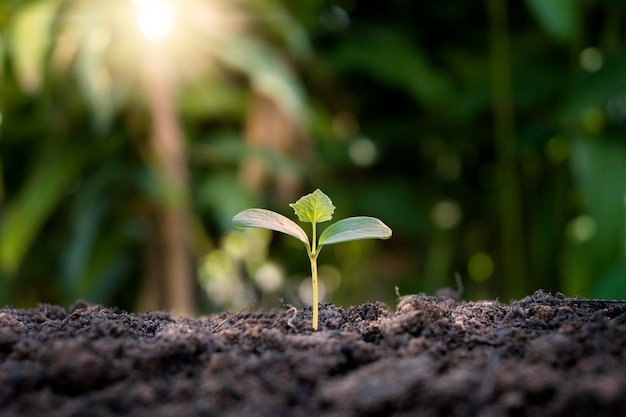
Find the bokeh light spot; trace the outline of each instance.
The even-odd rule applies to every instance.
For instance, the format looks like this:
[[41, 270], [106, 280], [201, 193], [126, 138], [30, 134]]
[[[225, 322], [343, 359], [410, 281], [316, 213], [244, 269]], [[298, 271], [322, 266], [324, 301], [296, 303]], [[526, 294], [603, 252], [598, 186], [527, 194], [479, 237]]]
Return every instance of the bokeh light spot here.
[[324, 282], [329, 292], [333, 292], [337, 290], [341, 283], [342, 278], [339, 269], [333, 266], [328, 265], [324, 265], [319, 267], [319, 276], [320, 280]]
[[[312, 286], [311, 277], [302, 280], [298, 288], [298, 295], [302, 302], [306, 305], [310, 305], [312, 300]], [[326, 287], [324, 282], [318, 279], [318, 293], [320, 302], [324, 301], [326, 294]]]
[[451, 229], [457, 226], [461, 220], [462, 216], [462, 211], [460, 206], [455, 201], [449, 200], [444, 200], [437, 203], [433, 208], [431, 216], [434, 223], [438, 228], [445, 230]]
[[588, 108], [583, 112], [581, 121], [582, 125], [586, 132], [593, 134], [597, 134], [601, 133], [604, 128], [605, 124], [605, 117], [603, 113], [600, 109], [594, 108]]
[[554, 163], [558, 164], [564, 161], [569, 157], [570, 153], [570, 144], [568, 139], [562, 136], [558, 135], [548, 140], [545, 146], [545, 152], [547, 159]]
[[483, 282], [489, 279], [493, 273], [494, 267], [493, 260], [487, 253], [483, 252], [476, 252], [470, 259], [468, 265], [468, 271], [471, 279], [477, 282]]
[[582, 215], [571, 220], [567, 227], [567, 232], [570, 239], [580, 243], [588, 241], [592, 239], [595, 235], [597, 230], [597, 226], [596, 222], [594, 218], [588, 215]]
[[375, 144], [370, 139], [364, 138], [359, 138], [352, 142], [349, 148], [348, 152], [351, 159], [356, 165], [363, 167], [372, 166], [376, 161], [378, 152]]
[[594, 47], [588, 47], [583, 50], [580, 54], [579, 59], [580, 64], [583, 69], [588, 72], [595, 72], [601, 69], [603, 65], [604, 61], [603, 55], [599, 49]]
[[217, 249], [208, 254], [202, 261], [199, 271], [199, 277], [208, 296], [212, 301], [218, 304], [225, 304], [233, 301], [241, 290], [241, 284], [238, 280], [232, 279], [234, 265], [226, 252], [220, 249]]
[[223, 248], [225, 252], [235, 259], [240, 259], [244, 257], [248, 251], [248, 242], [244, 233], [228, 233], [223, 239]]
[[254, 277], [255, 281], [260, 289], [265, 292], [274, 292], [278, 290], [283, 287], [284, 281], [284, 274], [281, 268], [274, 263], [268, 262], [259, 268], [256, 272]]

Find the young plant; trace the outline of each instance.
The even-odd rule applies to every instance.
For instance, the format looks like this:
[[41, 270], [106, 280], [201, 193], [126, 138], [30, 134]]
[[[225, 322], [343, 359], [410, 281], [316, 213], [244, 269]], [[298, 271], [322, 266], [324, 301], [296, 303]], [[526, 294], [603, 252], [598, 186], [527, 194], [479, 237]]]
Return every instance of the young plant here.
[[294, 222], [285, 216], [269, 210], [253, 208], [245, 210], [234, 216], [233, 224], [240, 228], [264, 228], [284, 233], [292, 236], [304, 243], [310, 260], [312, 279], [313, 303], [312, 302], [313, 312], [312, 326], [314, 330], [318, 330], [318, 288], [317, 259], [323, 246], [348, 241], [373, 238], [384, 239], [391, 238], [392, 230], [377, 218], [363, 216], [346, 218], [335, 223], [326, 228], [317, 239], [317, 224], [331, 220], [335, 209], [330, 198], [318, 189], [312, 193], [302, 197], [294, 203], [290, 204], [300, 221], [312, 224], [312, 238], [310, 242], [306, 232]]

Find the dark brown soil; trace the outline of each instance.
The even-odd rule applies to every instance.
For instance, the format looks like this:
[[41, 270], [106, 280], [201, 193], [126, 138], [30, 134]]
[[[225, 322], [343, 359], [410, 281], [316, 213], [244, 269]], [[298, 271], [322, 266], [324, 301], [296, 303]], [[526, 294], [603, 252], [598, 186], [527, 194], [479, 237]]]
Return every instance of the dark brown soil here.
[[395, 313], [384, 305], [368, 303], [345, 310], [325, 303], [320, 309], [320, 332], [310, 331], [310, 310], [296, 312], [289, 308], [269, 313], [227, 313], [202, 319], [174, 319], [166, 313], [131, 314], [81, 302], [69, 309], [44, 305], [32, 310], [0, 309], [0, 416], [11, 416], [241, 416], [626, 416], [626, 303], [575, 299], [539, 293], [508, 305], [492, 302], [460, 303], [447, 298], [418, 295], [402, 297]]

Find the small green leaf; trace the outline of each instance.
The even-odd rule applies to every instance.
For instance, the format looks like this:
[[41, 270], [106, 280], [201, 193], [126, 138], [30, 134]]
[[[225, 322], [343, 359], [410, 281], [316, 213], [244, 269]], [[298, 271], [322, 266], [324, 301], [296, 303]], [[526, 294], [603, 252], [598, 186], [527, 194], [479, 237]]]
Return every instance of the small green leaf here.
[[294, 222], [285, 216], [269, 210], [252, 208], [242, 211], [233, 217], [233, 224], [238, 227], [243, 228], [262, 228], [281, 232], [292, 236], [309, 246], [309, 240], [305, 231]]
[[319, 223], [331, 220], [335, 209], [330, 198], [317, 188], [313, 193], [307, 195], [302, 197], [294, 203], [290, 204], [290, 205], [294, 210], [300, 221], [311, 223]]
[[391, 237], [392, 233], [391, 229], [378, 219], [371, 217], [351, 217], [339, 221], [328, 227], [321, 235], [319, 241], [320, 246], [355, 240], [376, 238], [379, 239], [387, 239]]

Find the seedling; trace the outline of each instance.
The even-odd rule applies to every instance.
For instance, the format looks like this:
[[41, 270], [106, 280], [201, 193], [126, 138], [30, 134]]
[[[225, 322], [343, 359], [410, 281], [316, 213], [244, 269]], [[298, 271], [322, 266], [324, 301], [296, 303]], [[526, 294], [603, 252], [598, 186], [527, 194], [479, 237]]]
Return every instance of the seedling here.
[[234, 216], [233, 224], [240, 228], [264, 228], [284, 233], [294, 237], [304, 243], [311, 264], [313, 300], [312, 306], [313, 310], [312, 326], [314, 330], [318, 330], [318, 286], [317, 259], [323, 246], [343, 242], [370, 238], [387, 239], [391, 237], [392, 230], [377, 218], [363, 216], [346, 218], [335, 223], [326, 228], [317, 239], [317, 224], [331, 220], [335, 209], [330, 198], [318, 189], [312, 193], [302, 197], [294, 203], [290, 204], [300, 221], [312, 224], [312, 238], [310, 242], [306, 232], [293, 221], [286, 217], [270, 210], [254, 208], [245, 210]]

